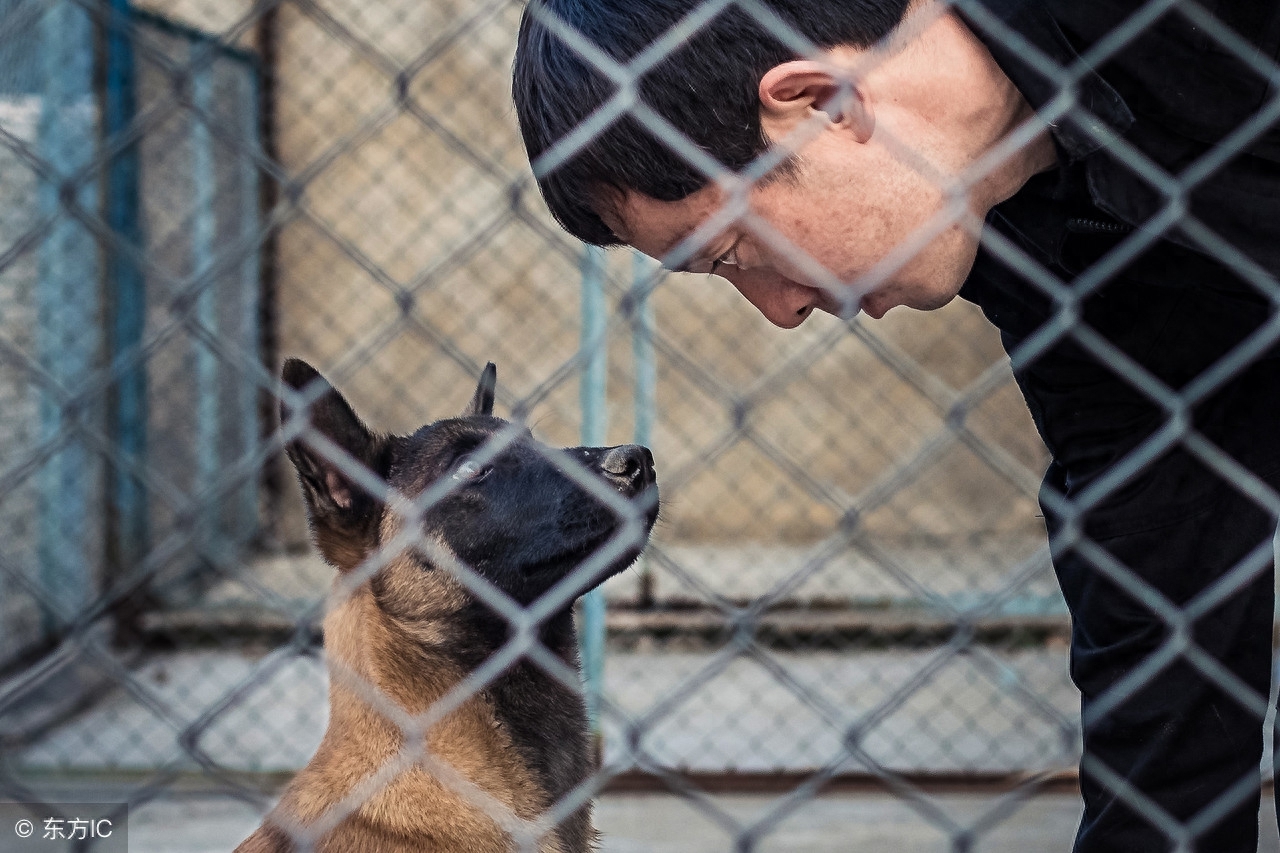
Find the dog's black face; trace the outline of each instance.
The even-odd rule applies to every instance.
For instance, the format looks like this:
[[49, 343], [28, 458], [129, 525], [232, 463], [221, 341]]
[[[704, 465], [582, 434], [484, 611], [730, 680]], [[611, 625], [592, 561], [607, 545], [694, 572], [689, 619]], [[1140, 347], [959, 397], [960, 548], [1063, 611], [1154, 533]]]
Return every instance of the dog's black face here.
[[[391, 482], [413, 495], [444, 479], [452, 490], [423, 515], [423, 532], [522, 604], [529, 604], [611, 541], [623, 526], [621, 516], [567, 475], [542, 445], [524, 430], [492, 459], [486, 444], [497, 436], [511, 436], [509, 423], [496, 418], [479, 415], [432, 424], [408, 439], [391, 471]], [[656, 489], [653, 461], [648, 449], [636, 445], [610, 448], [571, 448], [566, 455], [602, 480], [601, 485], [618, 491], [624, 498], [643, 499], [645, 526], [640, 536], [631, 535], [626, 551], [594, 572], [573, 592], [574, 597], [628, 566], [639, 553], [657, 512]]]
[[[496, 370], [489, 364], [464, 415], [426, 425], [408, 437], [381, 436], [367, 429], [344, 399], [310, 365], [291, 359], [284, 367], [284, 381], [311, 401], [307, 411], [311, 440], [304, 436], [285, 446], [300, 475], [315, 539], [329, 562], [348, 571], [367, 559], [400, 525], [389, 522], [383, 501], [361, 485], [360, 469], [412, 501], [431, 488], [441, 495], [420, 514], [421, 536], [429, 544], [418, 549], [416, 559], [422, 572], [436, 572], [441, 548], [522, 604], [528, 605], [607, 546], [622, 550], [567, 591], [567, 602], [626, 568], [638, 555], [658, 514], [658, 496], [652, 455], [645, 447], [569, 448], [558, 458], [529, 434], [492, 415]], [[625, 530], [628, 513], [619, 513], [565, 473], [566, 456], [582, 466], [579, 474], [631, 501], [640, 527]], [[440, 583], [412, 584], [399, 580], [397, 598], [419, 599], [442, 594]], [[282, 421], [288, 429], [290, 408], [282, 404]], [[324, 438], [342, 452], [326, 453]], [[431, 611], [429, 601], [413, 601]]]

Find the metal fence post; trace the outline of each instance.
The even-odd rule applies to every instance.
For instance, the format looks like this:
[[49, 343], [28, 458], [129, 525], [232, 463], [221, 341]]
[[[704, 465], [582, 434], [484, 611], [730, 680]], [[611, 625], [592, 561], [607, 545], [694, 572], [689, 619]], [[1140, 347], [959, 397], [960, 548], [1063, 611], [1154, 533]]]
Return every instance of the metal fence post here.
[[[145, 364], [129, 364], [141, 342], [146, 321], [145, 281], [131, 250], [142, 247], [139, 195], [139, 146], [133, 142], [108, 161], [106, 169], [106, 218], [116, 238], [107, 263], [107, 327], [110, 364], [120, 371], [111, 397], [110, 432], [123, 462], [140, 466], [145, 461], [147, 428], [147, 393]], [[132, 9], [128, 0], [110, 0], [106, 39], [106, 78], [103, 137], [110, 143], [128, 131], [136, 112], [135, 75], [132, 40]], [[109, 467], [109, 570], [118, 577], [135, 569], [147, 554], [149, 534], [148, 502], [143, 483], [117, 463]]]
[[[195, 109], [191, 122], [191, 145], [194, 192], [192, 226], [192, 276], [197, 282], [206, 275], [213, 265], [214, 243], [217, 227], [215, 207], [216, 177], [211, 136], [205, 118], [212, 113], [212, 67], [204, 61], [205, 46], [193, 41], [188, 43], [187, 55], [191, 74], [192, 101]], [[202, 496], [214, 483], [221, 467], [220, 440], [221, 417], [219, 363], [216, 354], [198, 337], [193, 337], [196, 392], [196, 477], [192, 493]], [[196, 302], [195, 319], [203, 331], [213, 337], [219, 336], [217, 288], [213, 282], [202, 282]], [[198, 540], [206, 548], [212, 544], [220, 528], [216, 506], [209, 506], [202, 514], [205, 521]]]
[[[580, 395], [582, 414], [581, 440], [584, 446], [599, 446], [605, 442], [607, 430], [607, 309], [604, 290], [605, 270], [605, 255], [601, 247], [587, 246], [582, 259], [581, 334], [580, 348], [582, 364]], [[589, 719], [598, 744], [600, 735], [599, 700], [603, 687], [605, 625], [606, 607], [602, 591], [597, 588], [583, 597], [581, 640], [584, 686]]]
[[[239, 318], [243, 339], [255, 362], [261, 362], [262, 306], [261, 256], [258, 249], [246, 252], [239, 270]], [[251, 158], [243, 155], [237, 160], [240, 198], [240, 238], [256, 237], [262, 226], [258, 164]], [[259, 418], [259, 386], [248, 376], [243, 376], [236, 382], [239, 432], [236, 443], [246, 455], [258, 445], [261, 429]], [[241, 112], [242, 138], [256, 156], [261, 153], [259, 129], [260, 94], [258, 86], [259, 70], [255, 62], [253, 74], [240, 77], [245, 109]], [[241, 531], [241, 542], [257, 534], [259, 525], [258, 512], [259, 478], [249, 478], [237, 492], [234, 529]]]
[[[652, 305], [649, 299], [651, 289], [649, 285], [655, 274], [654, 266], [644, 254], [633, 250], [632, 303], [632, 336], [635, 379], [634, 394], [634, 443], [651, 448], [653, 428], [656, 417], [656, 393], [657, 383], [654, 338], [655, 325]], [[642, 606], [651, 605], [653, 597], [653, 579], [647, 559], [643, 553], [636, 564], [636, 571], [640, 578], [640, 602]]]
[[[41, 108], [38, 129], [38, 147], [57, 178], [40, 181], [38, 196], [41, 215], [57, 217], [38, 250], [36, 346], [41, 363], [63, 391], [74, 393], [96, 363], [99, 348], [98, 323], [97, 255], [92, 237], [78, 221], [63, 211], [64, 193], [84, 210], [93, 212], [96, 195], [91, 181], [73, 186], [69, 179], [87, 164], [94, 154], [93, 31], [88, 15], [77, 5], [63, 2], [51, 7], [42, 18], [39, 32], [43, 55]], [[67, 405], [48, 392], [40, 394], [40, 426], [42, 441], [65, 440], [41, 471], [38, 488], [38, 584], [45, 594], [42, 631], [53, 634], [92, 597], [94, 581], [93, 456], [76, 433], [75, 422], [87, 420], [90, 412]]]

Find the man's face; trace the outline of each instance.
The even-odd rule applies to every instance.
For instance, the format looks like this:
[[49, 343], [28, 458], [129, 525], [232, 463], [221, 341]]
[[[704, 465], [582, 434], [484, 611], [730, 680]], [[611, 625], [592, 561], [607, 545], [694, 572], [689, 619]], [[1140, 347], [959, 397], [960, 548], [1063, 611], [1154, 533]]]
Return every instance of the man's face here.
[[[712, 272], [730, 281], [769, 321], [783, 328], [795, 328], [817, 309], [849, 317], [858, 308], [877, 319], [899, 304], [926, 311], [944, 306], [957, 294], [973, 263], [978, 241], [947, 214], [945, 195], [938, 186], [888, 152], [873, 146], [842, 146], [835, 134], [815, 140], [802, 149], [798, 172], [752, 187], [749, 196], [750, 218], [744, 217], [717, 231], [682, 269], [695, 272]], [[667, 203], [633, 192], [618, 197], [601, 215], [620, 238], [652, 258], [667, 259], [689, 234], [724, 208], [728, 197], [717, 185], [711, 185], [682, 200]]]
[[[678, 268], [724, 276], [776, 326], [795, 328], [817, 309], [849, 317], [859, 309], [878, 319], [898, 304], [929, 311], [953, 300], [973, 267], [982, 222], [992, 206], [1011, 196], [1030, 175], [1056, 164], [1056, 150], [1043, 128], [1021, 148], [990, 157], [999, 142], [1034, 120], [1034, 113], [979, 40], [946, 7], [921, 3], [906, 46], [878, 55], [840, 46], [827, 51], [827, 62], [790, 61], [767, 71], [759, 84], [762, 129], [767, 138], [795, 156], [794, 172], [751, 186], [745, 196], [747, 215], [716, 216], [735, 200], [714, 183], [678, 202], [661, 202], [633, 191], [604, 197], [598, 213], [619, 238], [654, 258], [676, 262]], [[672, 255], [696, 228], [701, 247], [688, 263], [686, 250]], [[854, 69], [855, 90], [829, 68]]]

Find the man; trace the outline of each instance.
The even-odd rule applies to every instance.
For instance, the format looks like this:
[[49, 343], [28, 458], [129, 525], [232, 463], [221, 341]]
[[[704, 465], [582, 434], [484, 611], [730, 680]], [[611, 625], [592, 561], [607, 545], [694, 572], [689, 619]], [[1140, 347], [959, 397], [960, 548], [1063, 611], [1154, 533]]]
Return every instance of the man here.
[[[1071, 672], [1084, 703], [1083, 816], [1076, 851], [1256, 851], [1262, 714], [1268, 693], [1273, 587], [1272, 543], [1280, 478], [1280, 361], [1273, 350], [1280, 250], [1280, 138], [1268, 96], [1280, 39], [1280, 9], [1273, 4], [1203, 2], [1222, 23], [1120, 0], [967, 0], [952, 7], [933, 0], [768, 0], [761, 19], [733, 5], [716, 13], [695, 0], [537, 0], [522, 21], [514, 73], [517, 114], [540, 187], [557, 221], [587, 243], [633, 246], [673, 267], [724, 276], [774, 324], [794, 328], [816, 310], [881, 317], [894, 306], [935, 309], [958, 295], [976, 303], [1001, 332], [1021, 389], [1053, 459], [1042, 492], [1055, 568], [1073, 620]], [[635, 74], [634, 100], [617, 83]]]

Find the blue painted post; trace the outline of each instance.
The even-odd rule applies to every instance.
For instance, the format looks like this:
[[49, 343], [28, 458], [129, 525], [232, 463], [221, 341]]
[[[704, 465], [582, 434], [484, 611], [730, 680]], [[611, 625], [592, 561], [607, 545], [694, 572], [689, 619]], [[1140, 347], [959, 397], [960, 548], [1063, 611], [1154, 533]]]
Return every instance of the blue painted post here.
[[[110, 363], [117, 367], [134, 354], [142, 339], [146, 317], [146, 295], [143, 275], [128, 249], [142, 247], [138, 182], [139, 156], [136, 143], [119, 152], [106, 166], [106, 219], [115, 237], [107, 265], [107, 326]], [[135, 76], [132, 46], [132, 11], [129, 0], [110, 0], [106, 37], [106, 62], [103, 131], [109, 143], [126, 133], [136, 114]], [[122, 575], [134, 571], [147, 554], [149, 533], [147, 497], [143, 483], [119, 465], [109, 468], [108, 499], [110, 514], [109, 539], [113, 574]], [[147, 394], [145, 364], [135, 364], [120, 372], [111, 402], [109, 431], [121, 459], [136, 466], [145, 462], [147, 427]]]
[[[260, 255], [256, 249], [246, 252], [239, 271], [239, 321], [243, 351], [252, 355], [252, 363], [261, 363]], [[245, 245], [256, 245], [261, 227], [258, 164], [247, 154], [236, 154], [239, 172], [240, 212], [240, 237]], [[236, 384], [239, 429], [238, 446], [245, 457], [254, 451], [260, 439], [258, 403], [258, 386], [247, 369]], [[242, 145], [255, 154], [259, 154], [259, 99], [257, 67], [253, 66], [253, 72], [239, 75], [241, 88]], [[239, 532], [238, 542], [247, 542], [258, 530], [258, 479], [250, 476], [237, 492], [235, 530]]]
[[[633, 356], [635, 375], [634, 400], [634, 442], [651, 448], [656, 410], [656, 366], [653, 342], [655, 321], [649, 295], [651, 284], [658, 268], [644, 255], [636, 250], [633, 254], [632, 292], [634, 316], [633, 323]], [[647, 561], [642, 555], [636, 567], [636, 572], [641, 579], [641, 600], [647, 602], [651, 597], [652, 579]]]
[[633, 324], [633, 354], [635, 366], [635, 428], [634, 439], [637, 444], [650, 445], [656, 413], [656, 371], [653, 341], [654, 331], [653, 309], [649, 297], [650, 285], [656, 272], [655, 265], [641, 252], [633, 252], [633, 281], [632, 288], [635, 317]]
[[[599, 446], [605, 443], [607, 431], [607, 308], [604, 289], [605, 271], [605, 252], [598, 247], [587, 246], [582, 261], [582, 295], [581, 300], [582, 322], [580, 345], [583, 362], [580, 389], [582, 416], [581, 442], [585, 446]], [[603, 691], [606, 608], [603, 593], [597, 589], [583, 597], [581, 642], [586, 701], [590, 723], [596, 738], [600, 738], [599, 698]]]
[[[201, 58], [203, 45], [192, 40], [188, 45], [188, 61], [192, 68], [192, 102], [196, 110], [192, 113], [190, 138], [194, 195], [192, 225], [192, 272], [195, 279], [204, 276], [213, 265], [214, 245], [217, 227], [215, 206], [216, 176], [210, 129], [200, 116], [212, 114], [212, 69], [207, 63], [194, 67]], [[196, 474], [192, 492], [197, 495], [205, 494], [214, 485], [221, 468], [220, 447], [222, 410], [220, 398], [219, 366], [217, 356], [201, 339], [192, 337], [195, 377]], [[198, 294], [194, 319], [205, 332], [215, 338], [219, 335], [217, 282], [206, 282]], [[221, 502], [215, 501], [205, 505], [201, 533], [197, 540], [204, 547], [209, 547], [216, 539]]]
[[[41, 155], [57, 178], [42, 180], [37, 193], [41, 215], [57, 217], [38, 251], [35, 346], [40, 363], [64, 391], [75, 392], [87, 379], [99, 355], [98, 256], [94, 238], [64, 210], [63, 180], [85, 168], [94, 154], [95, 99], [93, 89], [94, 33], [87, 13], [74, 3], [54, 3], [41, 18], [39, 34], [42, 56], [41, 109], [36, 140]], [[42, 630], [53, 634], [93, 597], [98, 550], [92, 536], [99, 529], [95, 507], [97, 462], [76, 431], [77, 420], [96, 428], [89, 411], [72, 412], [47, 391], [40, 396], [40, 430], [42, 441], [65, 440], [38, 476], [38, 584], [43, 591]], [[97, 201], [92, 179], [68, 189], [68, 197], [87, 212], [93, 212]]]

